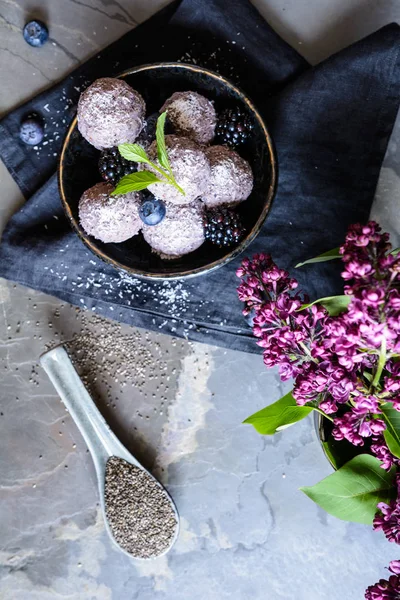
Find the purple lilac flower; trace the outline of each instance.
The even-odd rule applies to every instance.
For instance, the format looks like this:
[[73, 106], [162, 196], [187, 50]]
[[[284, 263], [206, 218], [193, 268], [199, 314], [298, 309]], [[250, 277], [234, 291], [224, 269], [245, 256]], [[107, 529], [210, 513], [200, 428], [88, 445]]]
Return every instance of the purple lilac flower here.
[[337, 440], [346, 439], [356, 446], [360, 446], [364, 445], [364, 439], [362, 438], [378, 435], [384, 431], [386, 427], [385, 423], [380, 419], [374, 419], [371, 414], [370, 410], [367, 406], [363, 407], [360, 402], [360, 407], [355, 407], [350, 411], [346, 412], [342, 417], [336, 417], [334, 420], [334, 427], [332, 431], [332, 436]]
[[[296, 291], [298, 284], [287, 272], [277, 267], [269, 255], [261, 254], [255, 256], [252, 261], [245, 259], [237, 272], [242, 281], [238, 289], [239, 298], [245, 303], [244, 314], [254, 314], [254, 333], [262, 350], [266, 367], [278, 366], [282, 380], [295, 379], [293, 394], [299, 406], [309, 403], [317, 404], [327, 414], [334, 414], [340, 405], [349, 405], [348, 413], [335, 419], [333, 434], [336, 439], [347, 439], [356, 445], [363, 445], [365, 437], [373, 437], [376, 456], [382, 458], [384, 468], [394, 459], [383, 443], [376, 440], [385, 428], [384, 422], [377, 417], [380, 402], [391, 401], [395, 409], [400, 410], [400, 365], [390, 357], [400, 353], [400, 256], [386, 255], [390, 249], [388, 234], [382, 234], [377, 223], [371, 222], [366, 225], [354, 225], [350, 227], [344, 244], [340, 249], [344, 265], [343, 277], [346, 282], [345, 290], [352, 298], [347, 310], [336, 317], [330, 317], [321, 305], [300, 309], [307, 299]], [[385, 375], [378, 388], [371, 385], [381, 351], [386, 346]]]
[[309, 346], [310, 340], [318, 337], [317, 328], [320, 328], [321, 322], [327, 315], [323, 308], [314, 306], [306, 310], [299, 311], [303, 303], [307, 301], [306, 297], [293, 293], [297, 286], [297, 281], [291, 279], [286, 271], [277, 268], [269, 255], [260, 254], [255, 256], [252, 261], [245, 260], [237, 272], [238, 276], [242, 278], [242, 282], [238, 289], [239, 299], [245, 303], [244, 315], [255, 311], [253, 333], [258, 339], [258, 345], [263, 348], [264, 363], [268, 367], [279, 365], [281, 378], [285, 380], [300, 375], [302, 368], [302, 364], [307, 362], [311, 357]]
[[381, 435], [373, 438], [373, 442], [371, 445], [371, 451], [382, 463], [381, 467], [389, 472], [393, 465], [399, 465], [399, 460], [394, 457], [390, 451], [385, 441], [384, 437]]
[[399, 472], [396, 476], [397, 494], [397, 498], [388, 504], [382, 502], [377, 505], [378, 510], [374, 518], [373, 525], [374, 530], [382, 530], [388, 540], [395, 543], [400, 544], [400, 476]]
[[356, 334], [359, 339], [358, 348], [371, 348], [379, 349], [385, 336], [388, 351], [398, 352], [400, 345], [400, 327], [399, 310], [400, 306], [399, 285], [400, 256], [387, 255], [391, 247], [388, 242], [389, 234], [381, 233], [381, 229], [375, 222], [371, 222], [366, 225], [354, 225], [350, 227], [345, 243], [340, 250], [345, 267], [342, 276], [348, 283], [345, 287], [345, 293], [353, 297], [347, 312], [344, 316], [355, 325]]
[[400, 573], [400, 561], [391, 561], [389, 565], [389, 570], [395, 575], [391, 575], [388, 580], [381, 579], [378, 583], [368, 587], [365, 593], [365, 600], [400, 600], [400, 577], [398, 576]]
[[[297, 281], [290, 278], [288, 273], [276, 266], [269, 255], [261, 254], [255, 256], [252, 261], [245, 259], [236, 273], [242, 280], [238, 290], [239, 299], [244, 303], [243, 315], [251, 315], [258, 344], [263, 350], [264, 363], [267, 367], [278, 366], [281, 379], [295, 378], [293, 395], [299, 405], [313, 403], [328, 415], [336, 413], [341, 406], [348, 411], [334, 418], [333, 437], [338, 440], [346, 439], [356, 446], [363, 446], [365, 438], [372, 438], [371, 451], [381, 462], [385, 470], [400, 466], [400, 460], [391, 454], [382, 434], [385, 429], [385, 422], [379, 417], [382, 403], [391, 402], [394, 408], [400, 412], [400, 272], [400, 254], [390, 255], [389, 235], [382, 232], [378, 224], [372, 221], [364, 225], [352, 225], [340, 250], [344, 267], [342, 274], [345, 283], [344, 292], [351, 297], [347, 310], [332, 318], [322, 306], [302, 307], [309, 300], [296, 291]], [[389, 504], [380, 503], [374, 519], [374, 529], [382, 530], [390, 541], [400, 543], [400, 474], [397, 474], [398, 498]], [[365, 600], [400, 600], [400, 561], [391, 561], [389, 568], [392, 574], [387, 581], [383, 579], [366, 590]]]

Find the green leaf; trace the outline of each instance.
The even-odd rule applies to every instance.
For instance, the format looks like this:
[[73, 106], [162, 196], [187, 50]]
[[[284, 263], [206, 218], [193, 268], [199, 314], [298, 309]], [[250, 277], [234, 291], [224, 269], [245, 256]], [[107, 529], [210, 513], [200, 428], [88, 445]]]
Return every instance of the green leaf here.
[[342, 467], [312, 487], [304, 487], [300, 489], [328, 513], [342, 520], [367, 524], [372, 524], [376, 511], [376, 507], [379, 502], [389, 502], [396, 494], [394, 483], [394, 470], [388, 473], [381, 468], [379, 460], [368, 454], [361, 454], [348, 462]]
[[298, 309], [299, 311], [310, 307], [317, 303], [322, 305], [328, 312], [330, 316], [336, 316], [345, 311], [347, 308], [353, 296], [347, 295], [339, 295], [337, 296], [327, 297], [318, 299], [308, 304], [304, 304]]
[[396, 248], [392, 250], [389, 254], [393, 255], [397, 256], [396, 255], [400, 253], [400, 248]]
[[157, 149], [158, 160], [161, 166], [165, 169], [171, 174], [171, 169], [169, 161], [166, 147], [164, 131], [167, 114], [165, 110], [159, 117], [157, 121], [156, 133]]
[[147, 171], [142, 171], [124, 176], [118, 183], [115, 189], [111, 195], [113, 196], [120, 195], [135, 191], [139, 191], [147, 188], [151, 184], [160, 182], [165, 183], [156, 177], [154, 173]]
[[149, 164], [150, 162], [145, 150], [138, 144], [123, 143], [125, 144], [119, 144], [118, 148], [121, 156], [127, 160], [139, 163], [145, 163]]
[[264, 435], [272, 435], [281, 430], [301, 420], [310, 414], [313, 409], [312, 407], [297, 405], [295, 400], [290, 392], [276, 402], [255, 413], [247, 418], [244, 423], [253, 425], [257, 432]]
[[295, 268], [298, 268], [304, 265], [308, 264], [324, 262], [336, 259], [341, 258], [341, 255], [339, 253], [339, 247], [337, 247], [322, 254], [316, 257], [307, 260], [296, 265]]
[[371, 383], [373, 378], [372, 373], [371, 373], [367, 371], [363, 371], [363, 377], [370, 383]]
[[380, 406], [384, 417], [383, 418], [387, 427], [383, 434], [388, 447], [391, 453], [398, 458], [400, 458], [400, 412], [393, 408], [393, 405], [390, 401]]

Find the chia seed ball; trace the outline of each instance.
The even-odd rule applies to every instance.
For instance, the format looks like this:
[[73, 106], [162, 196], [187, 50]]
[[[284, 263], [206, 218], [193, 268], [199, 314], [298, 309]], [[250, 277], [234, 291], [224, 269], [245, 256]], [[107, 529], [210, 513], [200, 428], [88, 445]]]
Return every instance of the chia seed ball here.
[[169, 120], [177, 134], [188, 137], [200, 144], [207, 144], [211, 142], [214, 136], [217, 118], [213, 103], [203, 96], [193, 91], [187, 91], [185, 92], [176, 92], [166, 101], [161, 109], [161, 113], [167, 110]]
[[208, 186], [202, 197], [203, 202], [209, 207], [227, 204], [235, 204], [245, 200], [249, 197], [253, 187], [253, 177], [252, 170], [248, 162], [241, 157], [234, 151], [224, 146], [213, 146], [206, 149], [205, 152], [211, 166], [211, 174]]
[[168, 205], [164, 219], [158, 225], [152, 226], [143, 226], [142, 232], [145, 240], [149, 243], [153, 250], [163, 258], [170, 259], [178, 258], [195, 250], [202, 245], [205, 239], [204, 235], [203, 216], [203, 204], [199, 201], [195, 201], [193, 204], [184, 206]]
[[94, 146], [99, 149], [110, 148], [126, 142], [133, 143], [140, 133], [144, 125], [145, 103], [141, 95], [130, 87], [125, 81], [114, 78], [99, 78], [81, 94], [78, 105], [78, 128], [83, 137]]
[[141, 200], [140, 194], [136, 192], [131, 192], [125, 195], [113, 196], [109, 196], [114, 189], [114, 186], [105, 182], [99, 183], [84, 192], [79, 202], [79, 215], [80, 223], [86, 233], [100, 240], [105, 243], [115, 243], [122, 242], [138, 234], [142, 226], [142, 222], [139, 216], [139, 208]]
[[[209, 182], [210, 174], [210, 165], [204, 151], [193, 141], [188, 138], [171, 135], [166, 135], [165, 138], [169, 160], [173, 174], [178, 184], [185, 192], [185, 196], [173, 186], [169, 184], [159, 183], [152, 184], [148, 186], [149, 191], [156, 197], [170, 204], [190, 204], [206, 190]], [[157, 158], [157, 145], [154, 141], [150, 146], [148, 152], [149, 156], [154, 163], [159, 164]], [[149, 166], [142, 164], [138, 167], [142, 170], [152, 170], [158, 175], [160, 175]]]

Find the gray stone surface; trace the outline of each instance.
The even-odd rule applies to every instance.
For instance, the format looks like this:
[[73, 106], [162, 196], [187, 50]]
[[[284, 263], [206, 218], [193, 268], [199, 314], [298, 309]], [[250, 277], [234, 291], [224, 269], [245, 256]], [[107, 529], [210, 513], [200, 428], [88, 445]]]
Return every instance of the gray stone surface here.
[[[82, 311], [42, 294], [0, 281], [0, 596], [1, 600], [55, 600], [136, 600], [250, 600], [359, 600], [366, 586], [385, 574], [384, 566], [398, 555], [398, 549], [368, 527], [338, 521], [323, 512], [298, 491], [299, 486], [313, 484], [330, 472], [309, 419], [273, 438], [261, 438], [249, 427], [240, 424], [244, 417], [279, 397], [285, 391], [274, 371], [265, 371], [260, 357], [177, 340], [120, 325]], [[120, 554], [107, 539], [99, 511], [94, 469], [82, 439], [37, 362], [46, 345], [70, 339], [70, 349], [99, 406], [126, 446], [169, 487], [182, 516], [182, 531], [176, 546], [166, 557], [147, 563], [137, 563]], [[61, 77], [79, 63], [166, 3], [158, 0], [50, 0], [40, 2], [39, 14], [50, 24], [52, 42], [37, 52], [24, 43], [20, 30], [35, 6], [30, 0], [0, 0], [0, 113], [7, 110]], [[282, 35], [313, 63], [388, 22], [400, 19], [399, 3], [393, 0], [255, 0], [256, 5]], [[400, 142], [399, 124], [393, 134], [379, 184], [372, 214], [399, 239], [400, 161], [397, 146]], [[23, 199], [4, 167], [0, 165], [1, 200], [0, 226]]]

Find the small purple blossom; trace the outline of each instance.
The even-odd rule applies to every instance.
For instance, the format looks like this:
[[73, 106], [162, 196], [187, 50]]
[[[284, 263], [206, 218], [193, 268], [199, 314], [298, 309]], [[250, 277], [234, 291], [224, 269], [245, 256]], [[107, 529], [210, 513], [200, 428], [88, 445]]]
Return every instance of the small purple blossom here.
[[389, 576], [389, 580], [382, 579], [377, 583], [367, 588], [365, 595], [365, 600], [399, 600], [400, 596], [400, 577], [397, 576], [400, 574], [400, 561], [396, 560], [390, 562], [388, 570], [395, 575]]
[[378, 583], [368, 587], [365, 594], [365, 600], [400, 600], [400, 577], [396, 575], [391, 575], [388, 580], [381, 579]]
[[393, 456], [388, 447], [383, 436], [382, 435], [374, 437], [371, 446], [371, 451], [382, 463], [381, 467], [388, 471], [394, 466], [392, 465], [397, 465], [399, 461]]
[[356, 446], [360, 446], [364, 445], [364, 438], [382, 433], [386, 428], [384, 421], [380, 419], [374, 419], [370, 412], [368, 399], [362, 399], [357, 406], [353, 407], [353, 409], [347, 412], [341, 417], [334, 418], [334, 427], [332, 431], [332, 436], [337, 440], [346, 439]]

